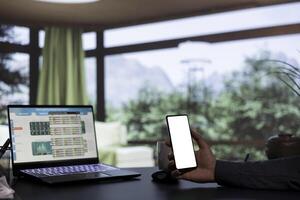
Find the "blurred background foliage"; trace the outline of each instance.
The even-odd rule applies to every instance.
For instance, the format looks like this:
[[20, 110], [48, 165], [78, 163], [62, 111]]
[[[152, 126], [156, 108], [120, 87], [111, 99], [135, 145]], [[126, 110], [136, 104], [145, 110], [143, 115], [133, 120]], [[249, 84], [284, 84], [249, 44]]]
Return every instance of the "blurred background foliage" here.
[[[210, 85], [203, 80], [197, 82], [192, 84], [188, 83], [186, 90], [177, 90], [170, 93], [165, 93], [154, 88], [145, 87], [139, 91], [138, 98], [129, 102], [120, 109], [111, 109], [107, 112], [109, 121], [121, 121], [127, 126], [130, 139], [139, 140], [156, 140], [167, 136], [167, 131], [164, 119], [165, 115], [185, 113], [189, 115], [191, 126], [197, 129], [206, 139], [215, 141], [222, 140], [229, 140], [233, 141], [242, 140], [261, 140], [266, 141], [268, 137], [280, 133], [291, 133], [295, 135], [300, 135], [300, 110], [299, 97], [282, 82], [278, 77], [278, 73], [274, 73], [281, 67], [282, 63], [274, 62], [269, 61], [271, 56], [270, 52], [260, 52], [258, 55], [245, 59], [244, 65], [241, 70], [232, 72], [231, 74], [223, 77], [222, 88], [217, 91]], [[217, 145], [212, 148], [218, 158], [235, 159], [242, 159], [247, 153], [251, 153], [252, 159], [264, 159], [265, 157], [263, 149], [240, 145]]]
[[[28, 81], [28, 77], [25, 75], [20, 71], [12, 69], [10, 64], [13, 59], [12, 58], [11, 54], [5, 53], [0, 53], [0, 124], [6, 124], [7, 122], [7, 113], [6, 109], [7, 105], [7, 101], [4, 98], [15, 93], [20, 92], [20, 87], [23, 85], [29, 85]], [[2, 25], [0, 25], [0, 37], [8, 42], [13, 42], [15, 37], [14, 31], [12, 26]]]

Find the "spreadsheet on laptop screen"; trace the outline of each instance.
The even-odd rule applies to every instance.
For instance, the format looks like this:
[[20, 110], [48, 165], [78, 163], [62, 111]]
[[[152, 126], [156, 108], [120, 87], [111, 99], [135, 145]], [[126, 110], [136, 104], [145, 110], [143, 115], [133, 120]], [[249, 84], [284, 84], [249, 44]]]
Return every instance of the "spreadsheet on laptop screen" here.
[[97, 157], [97, 150], [94, 126], [92, 107], [52, 107], [10, 107], [9, 110], [11, 134], [13, 155], [14, 163], [35, 162], [52, 161], [76, 159], [95, 158]]

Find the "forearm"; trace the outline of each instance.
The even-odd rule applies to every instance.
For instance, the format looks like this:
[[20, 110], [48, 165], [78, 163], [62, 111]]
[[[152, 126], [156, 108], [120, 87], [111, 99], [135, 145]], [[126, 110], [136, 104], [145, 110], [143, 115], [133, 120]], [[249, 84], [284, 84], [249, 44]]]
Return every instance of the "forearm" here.
[[300, 156], [286, 158], [270, 160], [266, 161], [252, 162], [237, 162], [221, 161], [219, 160], [216, 162], [215, 173], [216, 182], [221, 185], [230, 186], [250, 188], [261, 189], [275, 189], [279, 190], [288, 189], [300, 190]]

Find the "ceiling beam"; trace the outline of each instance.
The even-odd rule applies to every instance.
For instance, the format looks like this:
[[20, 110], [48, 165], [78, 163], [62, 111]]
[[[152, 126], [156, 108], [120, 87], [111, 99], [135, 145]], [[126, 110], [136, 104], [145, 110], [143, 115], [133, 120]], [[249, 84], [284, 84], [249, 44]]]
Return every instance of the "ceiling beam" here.
[[[263, 3], [258, 1], [254, 2], [241, 2], [238, 4], [229, 4], [224, 6], [220, 6], [212, 7], [208, 9], [195, 9], [195, 11], [191, 11], [184, 13], [177, 14], [171, 15], [166, 15], [158, 16], [150, 19], [144, 18], [146, 19], [136, 19], [132, 21], [129, 21], [125, 23], [120, 23], [109, 25], [103, 25], [102, 28], [105, 29], [119, 28], [124, 27], [151, 23], [160, 22], [185, 18], [205, 15], [214, 14], [225, 12], [241, 10], [246, 9], [256, 8], [275, 5], [285, 4], [299, 2], [299, 0], [279, 0], [277, 1], [264, 1]], [[96, 26], [91, 25], [92, 29]]]
[[11, 18], [6, 16], [0, 16], [1, 23], [4, 24], [18, 25], [20, 26], [33, 27], [41, 29], [41, 27], [50, 26], [67, 26], [72, 27], [83, 28], [87, 31], [96, 31], [99, 29], [109, 29], [137, 25], [152, 23], [165, 21], [185, 18], [189, 17], [200, 16], [225, 12], [245, 9], [256, 8], [267, 6], [285, 4], [299, 2], [299, 0], [276, 0], [268, 1], [264, 0], [266, 1], [241, 2], [237, 4], [230, 4], [219, 6], [212, 7], [208, 8], [199, 9], [195, 8], [194, 10], [173, 14], [166, 14], [158, 16], [152, 17], [136, 18], [131, 20], [109, 24], [103, 23], [83, 23], [73, 22], [47, 21], [41, 21], [37, 20], [33, 21], [28, 20]]

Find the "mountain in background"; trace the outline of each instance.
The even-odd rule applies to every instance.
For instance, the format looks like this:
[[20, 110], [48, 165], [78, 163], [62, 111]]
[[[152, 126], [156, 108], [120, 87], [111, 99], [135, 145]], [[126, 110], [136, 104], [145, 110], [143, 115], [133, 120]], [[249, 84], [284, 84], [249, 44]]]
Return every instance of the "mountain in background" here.
[[105, 91], [106, 103], [111, 106], [118, 107], [132, 99], [136, 98], [140, 89], [144, 86], [156, 88], [162, 91], [167, 92], [171, 92], [174, 87], [170, 80], [163, 70], [159, 66], [150, 68], [145, 66], [139, 62], [135, 60], [125, 58], [121, 56], [111, 56], [105, 60]]

